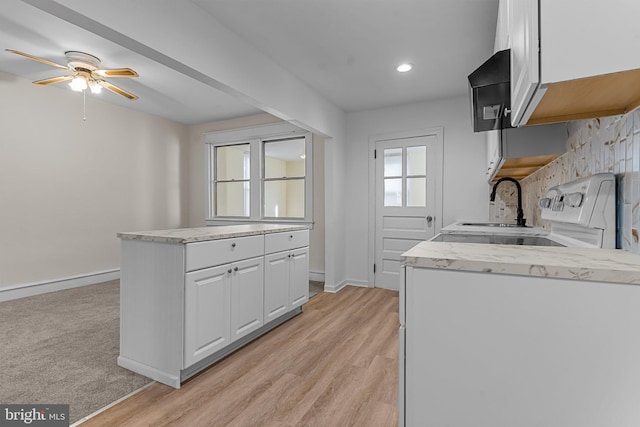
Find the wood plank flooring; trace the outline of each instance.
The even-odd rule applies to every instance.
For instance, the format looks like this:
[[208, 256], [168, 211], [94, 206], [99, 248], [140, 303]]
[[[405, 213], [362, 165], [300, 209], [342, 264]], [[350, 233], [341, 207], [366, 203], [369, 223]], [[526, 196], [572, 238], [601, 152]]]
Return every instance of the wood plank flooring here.
[[179, 390], [156, 383], [83, 423], [81, 427], [104, 426], [247, 426], [256, 427], [317, 426], [328, 427], [357, 426], [376, 427], [397, 426], [398, 413], [396, 405], [398, 381], [398, 292], [380, 289], [347, 287], [336, 294], [320, 293], [304, 305], [302, 314], [285, 323], [184, 383]]

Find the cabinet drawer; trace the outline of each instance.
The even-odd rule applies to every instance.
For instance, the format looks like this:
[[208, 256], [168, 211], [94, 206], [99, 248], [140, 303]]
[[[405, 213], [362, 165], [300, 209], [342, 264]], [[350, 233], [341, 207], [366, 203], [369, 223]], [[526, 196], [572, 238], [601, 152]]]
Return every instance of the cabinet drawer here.
[[303, 247], [309, 245], [309, 230], [301, 230], [299, 231], [294, 231], [290, 232], [269, 234], [265, 235], [265, 253], [272, 253]]
[[264, 236], [254, 236], [234, 238], [192, 243], [186, 244], [186, 270], [187, 272], [259, 256], [263, 255], [264, 241]]

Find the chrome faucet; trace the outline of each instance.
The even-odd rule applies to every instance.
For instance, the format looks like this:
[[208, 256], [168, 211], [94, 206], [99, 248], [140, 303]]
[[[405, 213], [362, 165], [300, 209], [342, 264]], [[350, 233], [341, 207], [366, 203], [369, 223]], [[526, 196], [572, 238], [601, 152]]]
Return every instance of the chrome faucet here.
[[522, 191], [521, 186], [517, 180], [513, 178], [509, 177], [503, 177], [498, 180], [494, 185], [490, 197], [490, 201], [495, 202], [496, 190], [499, 184], [504, 181], [510, 181], [516, 184], [517, 190], [517, 201], [518, 205], [517, 210], [517, 225], [523, 227], [525, 226], [526, 218], [525, 220], [522, 205]]

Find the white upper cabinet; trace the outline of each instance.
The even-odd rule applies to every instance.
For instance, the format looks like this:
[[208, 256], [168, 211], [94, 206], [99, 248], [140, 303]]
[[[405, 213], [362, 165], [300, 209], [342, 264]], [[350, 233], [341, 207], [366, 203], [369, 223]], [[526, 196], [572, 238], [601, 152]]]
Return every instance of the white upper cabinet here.
[[576, 0], [506, 0], [509, 10], [508, 41], [511, 52], [511, 90], [512, 122], [514, 126], [559, 122], [626, 113], [640, 104], [640, 55], [636, 54], [640, 31], [637, 21], [640, 14], [640, 2], [632, 1], [587, 2]]
[[538, 0], [516, 0], [511, 2], [509, 10], [511, 14], [509, 21], [510, 29], [511, 67], [511, 115], [513, 124], [520, 123], [525, 115], [527, 106], [534, 94], [539, 84], [538, 25]]

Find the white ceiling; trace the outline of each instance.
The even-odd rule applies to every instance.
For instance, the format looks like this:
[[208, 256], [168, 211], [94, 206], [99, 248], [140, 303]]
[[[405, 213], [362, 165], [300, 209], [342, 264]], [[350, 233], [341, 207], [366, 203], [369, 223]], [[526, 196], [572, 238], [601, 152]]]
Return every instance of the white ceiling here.
[[[218, 21], [346, 112], [365, 110], [467, 94], [467, 75], [483, 62], [492, 52], [498, 0], [191, 0]], [[105, 100], [187, 124], [194, 124], [256, 114], [261, 110], [128, 49], [17, 0], [1, 0], [0, 5], [0, 71], [35, 80], [61, 75], [64, 71], [4, 51], [7, 47], [65, 65], [64, 52], [70, 50], [84, 51], [99, 57], [104, 68], [131, 67], [141, 76], [135, 79], [114, 79], [110, 81], [139, 96], [139, 100], [131, 101], [109, 92], [98, 95]], [[404, 61], [414, 63], [414, 70], [405, 74], [396, 73], [395, 66]], [[62, 90], [70, 90], [65, 83], [54, 85]]]

